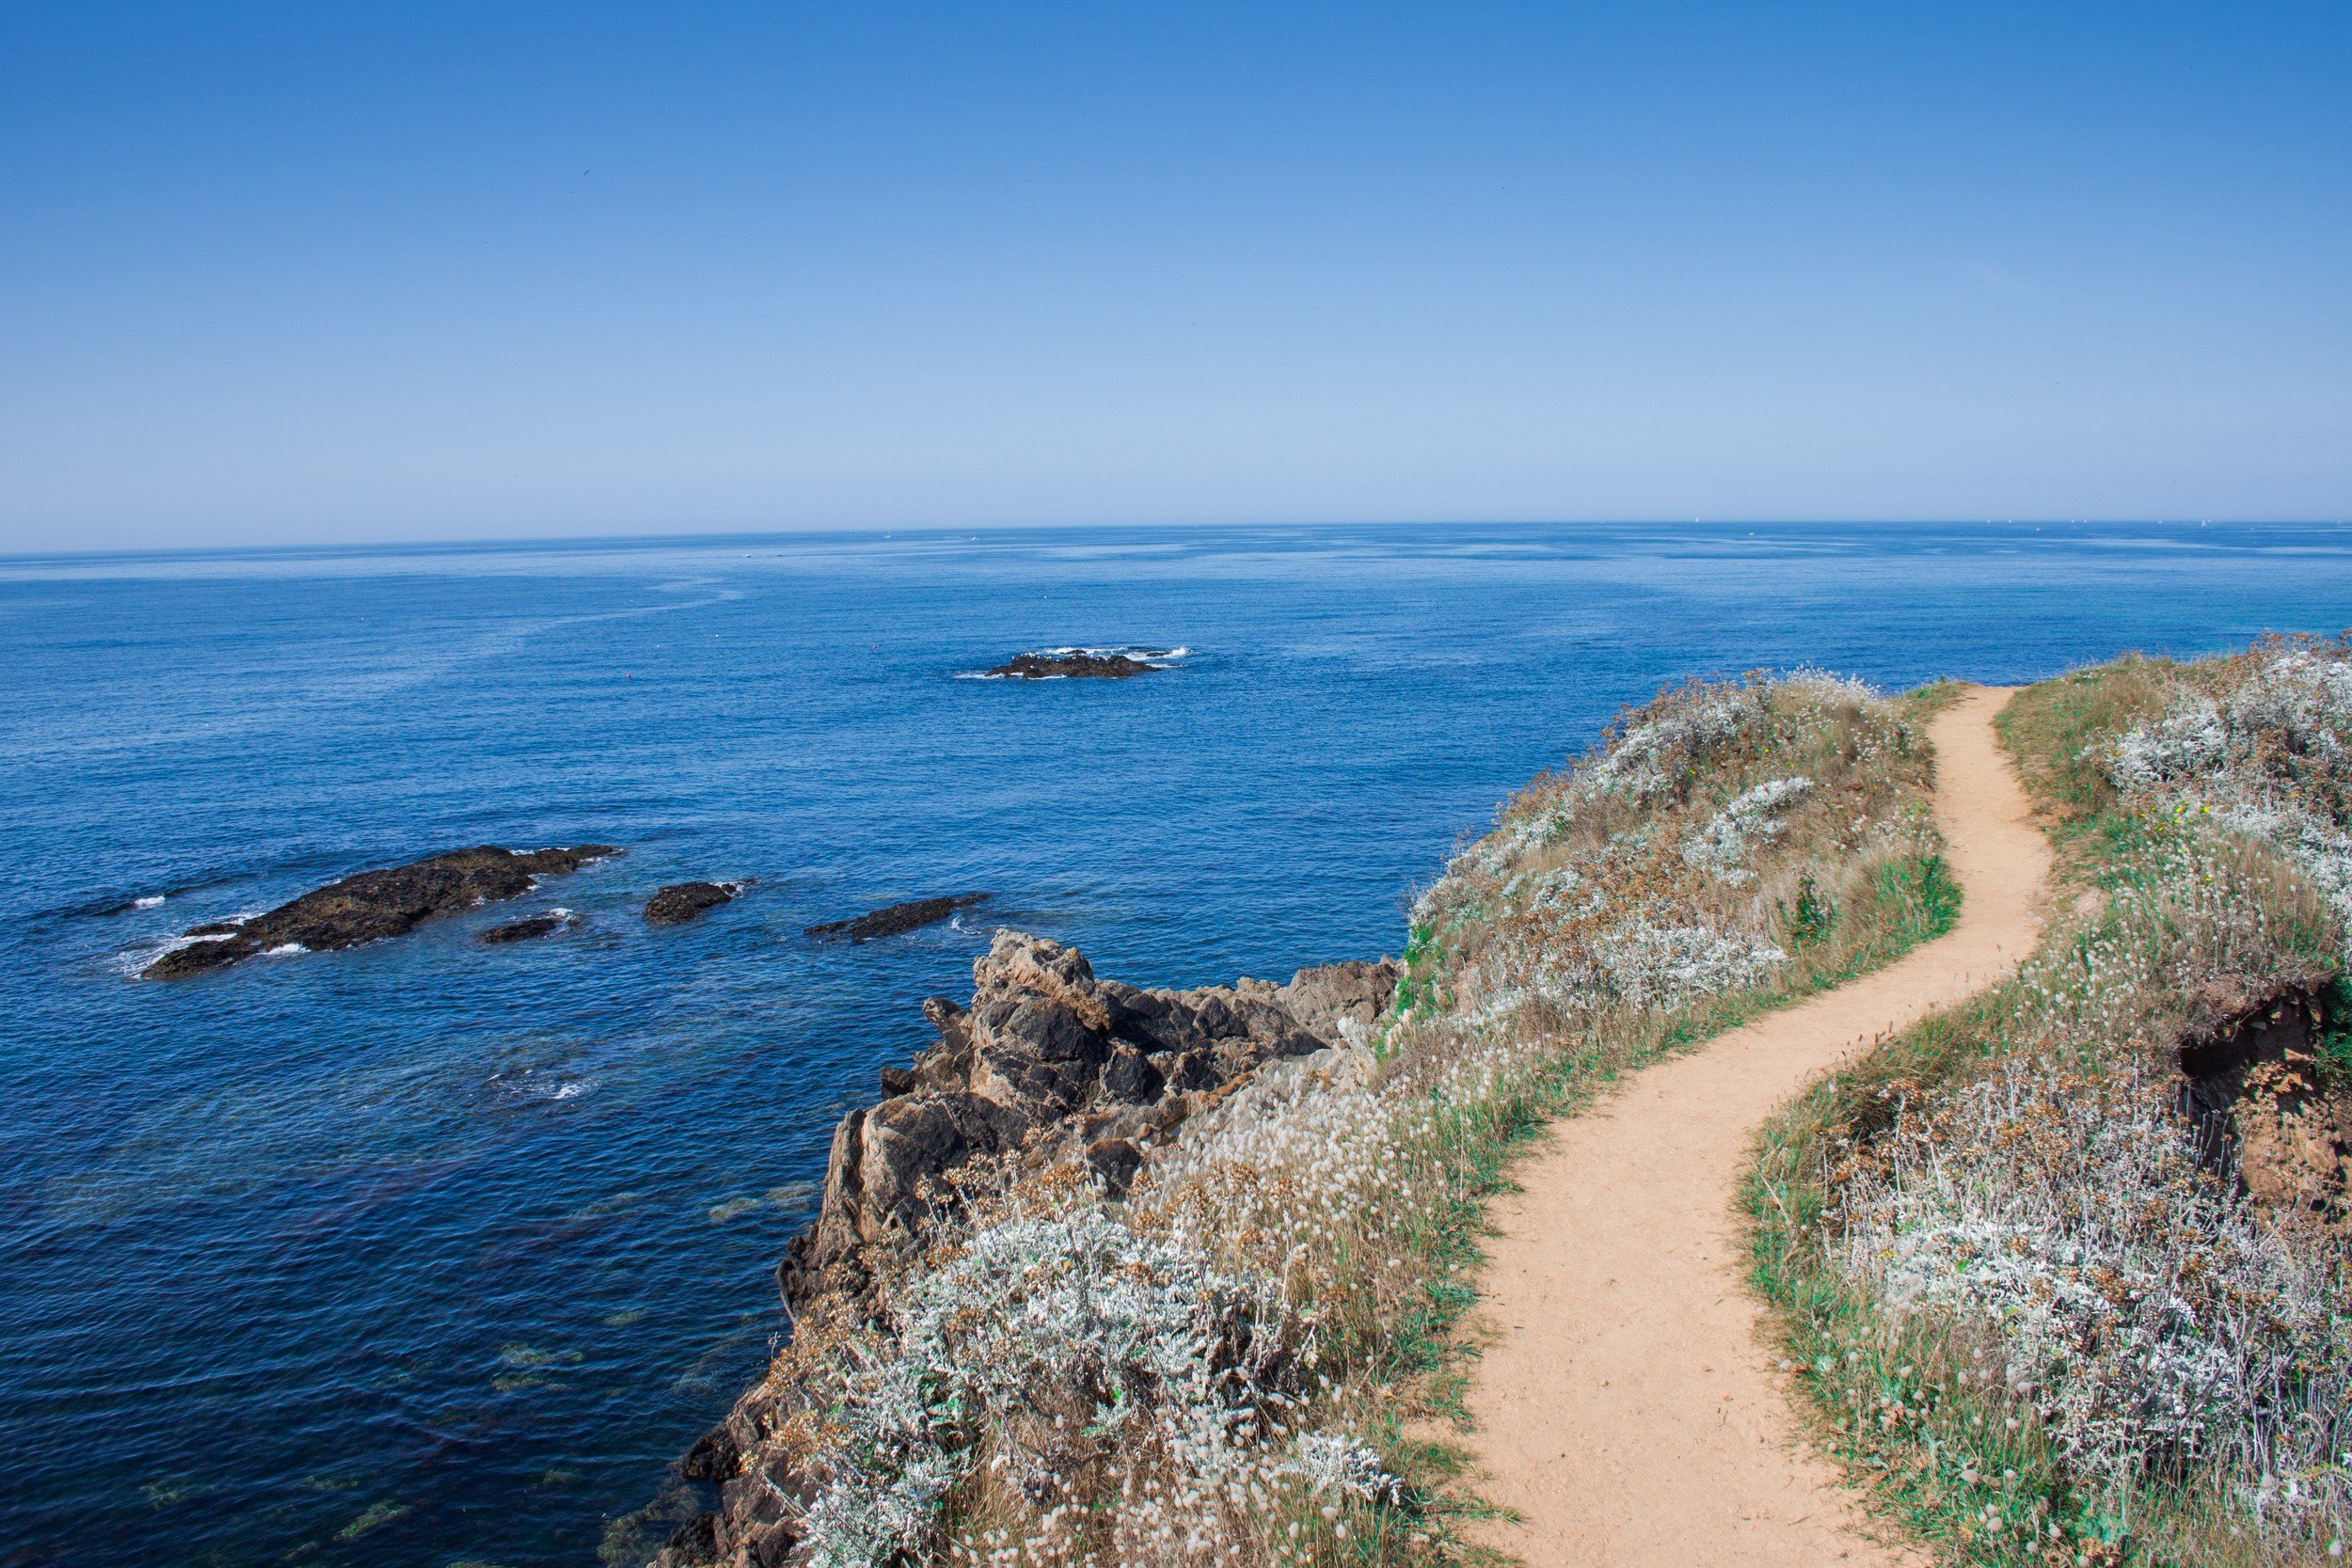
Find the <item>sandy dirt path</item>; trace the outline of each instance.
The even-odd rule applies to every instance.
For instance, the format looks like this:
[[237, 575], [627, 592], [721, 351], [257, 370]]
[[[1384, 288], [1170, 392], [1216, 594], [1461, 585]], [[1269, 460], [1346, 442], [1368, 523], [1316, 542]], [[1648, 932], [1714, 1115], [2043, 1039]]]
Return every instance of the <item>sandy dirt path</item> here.
[[1978, 688], [1931, 723], [1937, 757], [1936, 811], [1963, 902], [1957, 928], [1888, 967], [1634, 1074], [1612, 1099], [1555, 1127], [1549, 1145], [1518, 1167], [1522, 1192], [1498, 1200], [1479, 1316], [1491, 1339], [1475, 1366], [1470, 1399], [1480, 1491], [1523, 1522], [1488, 1527], [1486, 1542], [1537, 1568], [1731, 1568], [1917, 1561], [1865, 1534], [1860, 1505], [1827, 1461], [1801, 1451], [1789, 1391], [1759, 1338], [1736, 1198], [1757, 1129], [1794, 1092], [1875, 1037], [1953, 1003], [2008, 972], [2036, 942], [2048, 851], [1991, 727], [2009, 691]]

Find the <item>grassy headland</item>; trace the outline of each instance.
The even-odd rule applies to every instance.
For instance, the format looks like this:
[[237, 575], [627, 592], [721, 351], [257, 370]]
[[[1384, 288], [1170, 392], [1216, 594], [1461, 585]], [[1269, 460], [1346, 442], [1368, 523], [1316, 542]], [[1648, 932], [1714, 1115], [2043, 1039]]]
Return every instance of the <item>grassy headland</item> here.
[[2071, 888], [2040, 949], [2011, 980], [1894, 1038], [1800, 1100], [1768, 1132], [1750, 1187], [1756, 1283], [1779, 1307], [1789, 1366], [1811, 1397], [1824, 1443], [1944, 1560], [1973, 1564], [2154, 1563], [2206, 1565], [2337, 1561], [2352, 1530], [2352, 1343], [2344, 1163], [2352, 1066], [2337, 1031], [2352, 867], [2352, 658], [2344, 643], [2296, 641], [2196, 664], [2132, 657], [2030, 688], [2003, 715], [2004, 739], [2050, 824]]
[[1586, 1102], [1620, 1073], [1877, 965], [1948, 926], [1958, 907], [1928, 807], [1931, 761], [1916, 721], [1945, 692], [1889, 702], [1851, 682], [1806, 674], [1683, 685], [1623, 717], [1581, 762], [1521, 791], [1415, 905], [1405, 974], [1390, 1013], [1341, 1049], [1272, 1069], [1151, 1154], [1125, 1199], [1114, 1200], [1071, 1164], [1024, 1169], [970, 1195], [961, 1217], [876, 1291], [877, 1316], [803, 1323], [770, 1376], [793, 1392], [744, 1471], [769, 1492], [749, 1503], [797, 1522], [794, 1560], [815, 1562], [1369, 1564], [1460, 1560], [1477, 1555], [1457, 1531], [1477, 1503], [1455, 1489], [1453, 1449], [1421, 1435], [1458, 1410], [1454, 1328], [1470, 1297], [1485, 1199], [1505, 1184], [1514, 1152], [1540, 1123]]

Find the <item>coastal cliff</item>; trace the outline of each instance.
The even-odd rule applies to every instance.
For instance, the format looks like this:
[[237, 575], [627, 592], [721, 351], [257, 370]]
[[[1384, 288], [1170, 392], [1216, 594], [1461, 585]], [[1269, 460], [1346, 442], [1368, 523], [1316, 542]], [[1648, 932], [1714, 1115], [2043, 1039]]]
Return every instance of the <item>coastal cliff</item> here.
[[1306, 1564], [1454, 1562], [1471, 1551], [1444, 1456], [1404, 1424], [1438, 1416], [1487, 1196], [1525, 1132], [1636, 1066], [1880, 962], [1941, 927], [1952, 901], [1925, 799], [1931, 767], [1907, 705], [1812, 672], [1678, 686], [1620, 718], [1591, 754], [1520, 792], [1414, 906], [1406, 958], [1189, 991], [1145, 990], [1099, 978], [1077, 952], [1007, 931], [977, 963], [970, 1004], [927, 1003], [937, 1039], [837, 1127], [818, 1218], [778, 1269], [795, 1325], [764, 1376], [679, 1465], [705, 1502], [661, 1546], [612, 1560], [891, 1568], [931, 1562]]
[[[870, 1315], [879, 1283], [902, 1275], [972, 1204], [1016, 1179], [1052, 1172], [1092, 1182], [1108, 1200], [1124, 1196], [1149, 1149], [1170, 1141], [1187, 1121], [1259, 1078], [1269, 1064], [1340, 1053], [1388, 1008], [1397, 983], [1396, 964], [1357, 960], [1304, 969], [1284, 985], [1251, 979], [1189, 990], [1147, 990], [1098, 977], [1079, 952], [1034, 935], [1000, 929], [976, 964], [970, 1006], [933, 996], [923, 1010], [939, 1037], [906, 1069], [883, 1069], [880, 1101], [850, 1111], [835, 1129], [818, 1220], [792, 1243], [777, 1273], [803, 1353]], [[666, 1565], [727, 1560], [768, 1566], [784, 1562], [802, 1537], [793, 1503], [805, 1503], [815, 1489], [792, 1421], [816, 1410], [811, 1389], [786, 1356], [681, 1462], [686, 1479], [718, 1485], [718, 1505], [679, 1528], [657, 1560]]]

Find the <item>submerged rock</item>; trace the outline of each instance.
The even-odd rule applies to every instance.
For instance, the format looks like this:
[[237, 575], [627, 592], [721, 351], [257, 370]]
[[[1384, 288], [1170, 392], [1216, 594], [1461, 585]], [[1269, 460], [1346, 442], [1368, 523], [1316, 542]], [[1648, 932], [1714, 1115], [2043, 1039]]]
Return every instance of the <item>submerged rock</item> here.
[[922, 899], [895, 904], [849, 920], [810, 926], [803, 933], [814, 939], [857, 942], [898, 934], [946, 920], [961, 911], [983, 903], [990, 895], [982, 892], [963, 895]]
[[229, 965], [274, 949], [294, 945], [310, 952], [341, 949], [404, 934], [425, 921], [479, 905], [516, 897], [531, 890], [541, 876], [567, 874], [593, 861], [620, 853], [613, 846], [587, 845], [518, 852], [492, 846], [454, 850], [391, 868], [360, 873], [327, 885], [245, 922], [215, 922], [190, 928], [185, 942], [160, 955], [142, 972], [148, 978], [175, 978]]
[[1098, 653], [1083, 650], [1026, 653], [982, 673], [988, 677], [1033, 680], [1070, 678], [1099, 678], [1122, 679], [1162, 669], [1166, 666], [1122, 653]]
[[572, 923], [567, 913], [551, 912], [526, 918], [486, 928], [477, 934], [476, 941], [484, 944], [498, 945], [532, 940], [552, 934], [564, 928]]
[[740, 884], [697, 881], [666, 886], [657, 891], [644, 907], [643, 917], [649, 924], [660, 926], [678, 925], [695, 920], [709, 910], [731, 901], [740, 895]]

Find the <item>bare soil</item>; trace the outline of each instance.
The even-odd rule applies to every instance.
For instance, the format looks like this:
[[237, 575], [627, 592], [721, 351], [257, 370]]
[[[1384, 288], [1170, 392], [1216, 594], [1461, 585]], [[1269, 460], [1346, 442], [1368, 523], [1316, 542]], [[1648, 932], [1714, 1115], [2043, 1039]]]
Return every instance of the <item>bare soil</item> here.
[[1549, 1145], [1514, 1171], [1522, 1190], [1497, 1202], [1478, 1323], [1485, 1338], [1470, 1395], [1478, 1490], [1518, 1520], [1486, 1526], [1486, 1543], [1536, 1568], [1777, 1568], [1830, 1562], [1914, 1563], [1919, 1557], [1869, 1535], [1860, 1501], [1829, 1461], [1805, 1449], [1786, 1379], [1758, 1331], [1763, 1307], [1746, 1289], [1747, 1249], [1736, 1200], [1757, 1130], [1794, 1092], [1874, 1039], [1957, 1002], [2010, 972], [2038, 941], [2049, 850], [1991, 727], [2010, 690], [1976, 688], [1930, 724], [1937, 757], [1936, 812], [1964, 902], [1956, 928], [1883, 969], [1634, 1074], [1611, 1100], [1555, 1127]]

